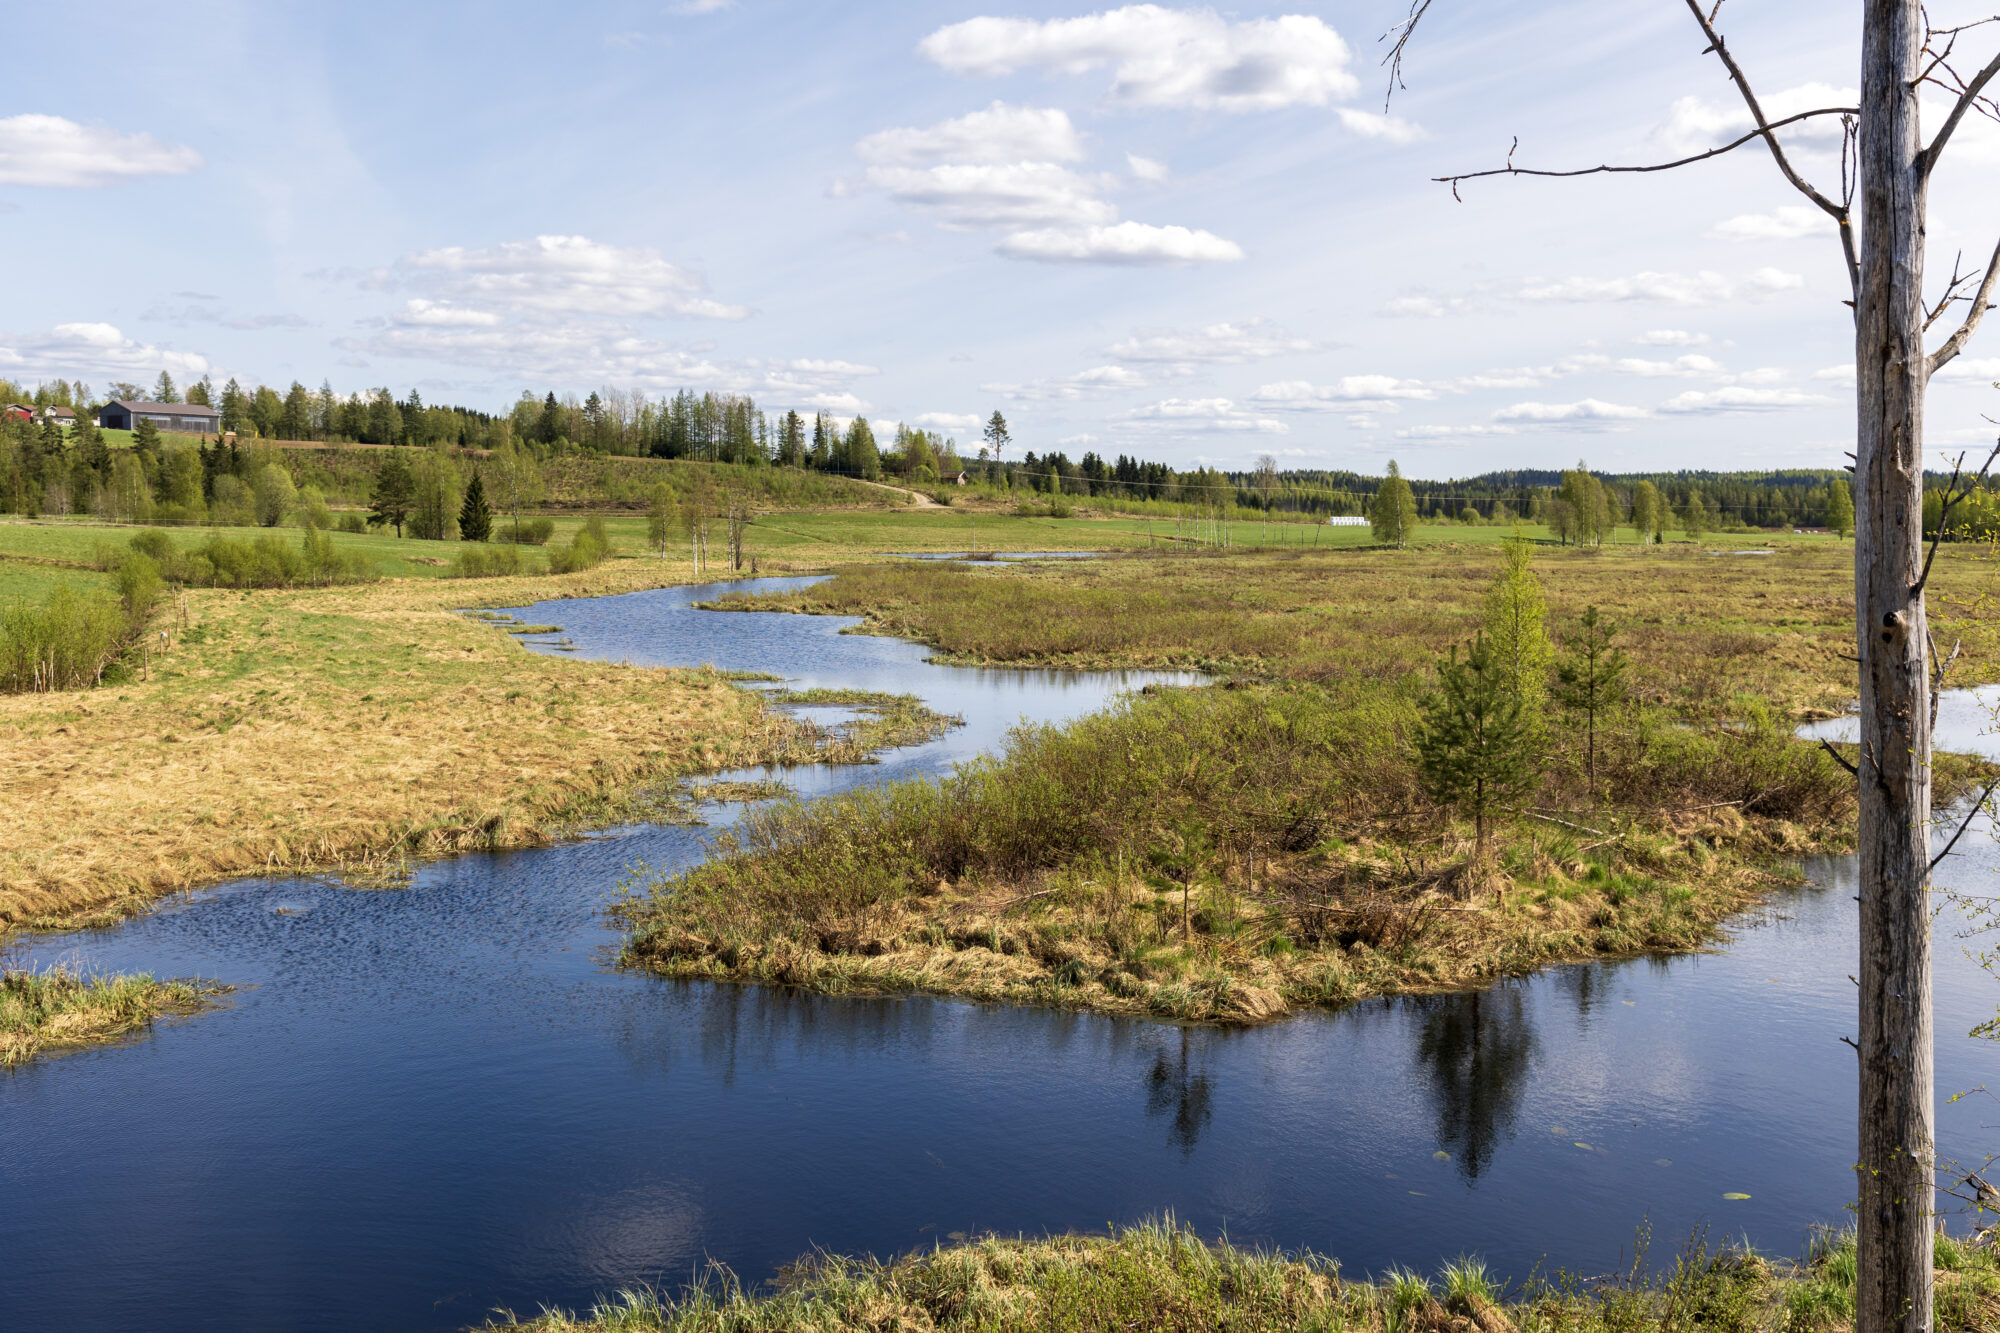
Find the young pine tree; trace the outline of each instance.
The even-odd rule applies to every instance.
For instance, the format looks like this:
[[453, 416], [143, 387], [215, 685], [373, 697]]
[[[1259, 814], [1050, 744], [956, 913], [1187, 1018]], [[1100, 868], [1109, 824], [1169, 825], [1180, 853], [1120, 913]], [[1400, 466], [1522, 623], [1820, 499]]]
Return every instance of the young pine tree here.
[[1520, 701], [1511, 690], [1506, 664], [1484, 635], [1479, 635], [1463, 660], [1455, 647], [1448, 660], [1440, 664], [1438, 687], [1426, 702], [1415, 740], [1421, 774], [1430, 797], [1474, 819], [1478, 858], [1487, 857], [1490, 813], [1530, 791], [1534, 783], [1533, 746]]
[[1518, 534], [1502, 544], [1503, 566], [1488, 594], [1484, 617], [1484, 631], [1506, 682], [1507, 691], [1520, 703], [1522, 724], [1531, 736], [1539, 734], [1544, 705], [1550, 652], [1544, 628], [1545, 608], [1543, 593], [1531, 567], [1532, 545]]
[[1601, 618], [1596, 607], [1590, 605], [1582, 615], [1578, 632], [1569, 638], [1567, 658], [1557, 666], [1555, 698], [1561, 706], [1582, 720], [1586, 734], [1587, 776], [1591, 800], [1596, 800], [1598, 788], [1596, 777], [1597, 737], [1601, 717], [1615, 707], [1622, 697], [1623, 676], [1627, 664], [1622, 652], [1611, 645], [1617, 627]]
[[492, 511], [487, 501], [481, 474], [476, 470], [465, 492], [459, 517], [459, 530], [462, 541], [485, 542], [490, 538], [492, 527]]
[[416, 499], [415, 481], [400, 451], [394, 451], [385, 458], [377, 472], [372, 498], [373, 510], [370, 521], [394, 525], [399, 539]]

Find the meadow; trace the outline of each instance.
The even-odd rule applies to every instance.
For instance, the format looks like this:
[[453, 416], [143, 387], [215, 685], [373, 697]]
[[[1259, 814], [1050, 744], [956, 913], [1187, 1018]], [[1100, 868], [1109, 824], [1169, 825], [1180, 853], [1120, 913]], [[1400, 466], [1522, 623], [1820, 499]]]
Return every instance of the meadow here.
[[[1593, 1279], [1560, 1273], [1509, 1284], [1476, 1259], [1459, 1259], [1435, 1275], [1397, 1268], [1371, 1278], [1350, 1277], [1333, 1259], [1205, 1241], [1170, 1218], [1094, 1236], [977, 1239], [884, 1262], [814, 1253], [790, 1268], [773, 1290], [749, 1293], [725, 1273], [675, 1296], [640, 1287], [609, 1297], [581, 1316], [554, 1310], [520, 1322], [507, 1315], [487, 1328], [560, 1333], [867, 1333], [887, 1329], [1019, 1333], [1029, 1330], [1226, 1330], [1239, 1333], [1834, 1333], [1851, 1328], [1855, 1309], [1855, 1242], [1851, 1232], [1819, 1236], [1798, 1262], [1776, 1261], [1746, 1249], [1692, 1240], [1668, 1263], [1645, 1269], [1643, 1235], [1632, 1270]], [[1935, 1328], [1941, 1333], [1972, 1333], [2000, 1322], [2000, 1268], [1993, 1249], [1939, 1238]]]

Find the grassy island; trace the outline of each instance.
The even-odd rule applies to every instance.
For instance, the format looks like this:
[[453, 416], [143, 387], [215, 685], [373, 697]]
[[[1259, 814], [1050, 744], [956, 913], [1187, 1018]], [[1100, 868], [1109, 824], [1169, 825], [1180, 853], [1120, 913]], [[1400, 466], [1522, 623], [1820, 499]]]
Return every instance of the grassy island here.
[[[1847, 847], [1853, 783], [1836, 753], [1794, 737], [1798, 720], [1835, 714], [1848, 696], [1850, 614], [1839, 552], [1807, 547], [1752, 561], [1708, 554], [1541, 552], [1529, 575], [1551, 680], [1586, 606], [1599, 607], [1628, 666], [1615, 695], [1588, 721], [1545, 697], [1524, 748], [1529, 769], [1482, 849], [1472, 819], [1438, 796], [1414, 745], [1435, 711], [1440, 658], [1492, 619], [1500, 555], [1493, 548], [1141, 557], [997, 569], [910, 563], [850, 568], [828, 583], [786, 597], [726, 599], [725, 605], [866, 614], [872, 627], [929, 641], [953, 661], [1203, 667], [1228, 674], [1218, 686], [1150, 692], [1094, 718], [1017, 732], [1007, 755], [971, 764], [944, 782], [912, 782], [753, 812], [708, 863], [642, 884], [626, 905], [629, 963], [679, 977], [790, 985], [831, 992], [918, 991], [1228, 1024], [1377, 995], [1460, 987], [1592, 955], [1698, 948], [1715, 940], [1727, 918], [1794, 876], [1798, 856]], [[1994, 578], [1992, 561], [1947, 557], [1945, 599], [1977, 597]], [[1941, 756], [1940, 797], [1963, 791], [1982, 763]]]
[[149, 1025], [158, 1016], [196, 1012], [229, 988], [211, 983], [185, 980], [159, 981], [148, 975], [86, 976], [64, 967], [0, 971], [0, 1067], [11, 1067], [53, 1051], [113, 1041]]

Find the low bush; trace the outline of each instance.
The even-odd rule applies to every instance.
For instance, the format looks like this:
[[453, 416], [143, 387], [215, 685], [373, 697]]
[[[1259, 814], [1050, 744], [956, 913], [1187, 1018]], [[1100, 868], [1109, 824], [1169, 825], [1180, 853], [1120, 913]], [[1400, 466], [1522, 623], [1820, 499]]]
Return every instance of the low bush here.
[[553, 534], [554, 522], [547, 518], [536, 518], [496, 525], [492, 538], [493, 543], [545, 546]]
[[549, 573], [562, 574], [580, 572], [596, 567], [611, 553], [611, 546], [602, 517], [592, 516], [572, 538], [568, 546], [551, 551], [549, 557]]
[[520, 575], [524, 572], [524, 560], [518, 546], [509, 545], [467, 544], [457, 557], [449, 573], [449, 577], [462, 578], [482, 578]]
[[58, 584], [40, 606], [17, 606], [0, 613], [0, 692], [48, 691], [81, 688], [95, 684], [126, 643], [133, 625], [119, 599], [102, 590], [78, 592], [66, 584]]

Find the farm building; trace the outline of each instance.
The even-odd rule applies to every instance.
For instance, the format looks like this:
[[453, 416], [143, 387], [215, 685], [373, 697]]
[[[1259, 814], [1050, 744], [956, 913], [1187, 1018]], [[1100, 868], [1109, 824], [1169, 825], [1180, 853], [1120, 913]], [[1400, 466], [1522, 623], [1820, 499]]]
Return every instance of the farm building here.
[[35, 415], [33, 407], [20, 404], [10, 404], [0, 408], [0, 419], [11, 421], [32, 421]]
[[98, 425], [106, 429], [133, 430], [140, 420], [150, 420], [162, 431], [185, 433], [212, 434], [219, 432], [220, 411], [214, 408], [197, 404], [123, 401], [110, 402], [99, 412]]
[[63, 429], [69, 429], [75, 425], [77, 418], [76, 413], [71, 408], [62, 406], [49, 406], [41, 410], [41, 416], [44, 422], [53, 422]]

